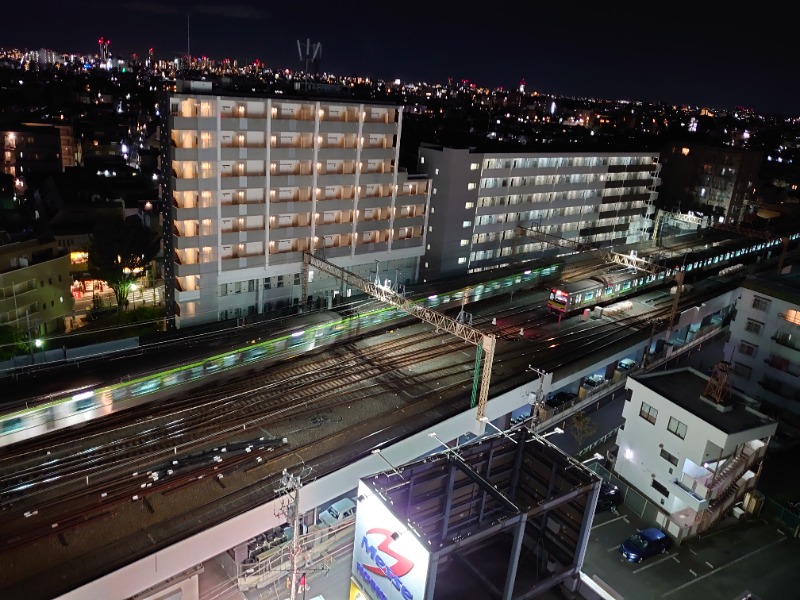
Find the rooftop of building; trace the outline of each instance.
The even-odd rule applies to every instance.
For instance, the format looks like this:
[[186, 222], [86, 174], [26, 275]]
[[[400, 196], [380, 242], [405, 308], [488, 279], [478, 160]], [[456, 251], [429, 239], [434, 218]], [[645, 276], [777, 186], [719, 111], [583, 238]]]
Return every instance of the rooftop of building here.
[[176, 84], [176, 91], [168, 93], [170, 97], [207, 95], [224, 97], [258, 99], [272, 99], [286, 101], [305, 101], [314, 100], [334, 102], [361, 103], [386, 106], [402, 106], [401, 102], [384, 98], [376, 98], [369, 88], [358, 86], [351, 87], [317, 82], [297, 81], [288, 86], [284, 83], [277, 85], [250, 87], [245, 86], [241, 80], [225, 78], [215, 78], [206, 80], [191, 80], [177, 79]]
[[800, 307], [800, 269], [796, 269], [789, 272], [783, 273], [776, 273], [753, 275], [748, 275], [742, 285], [744, 287], [751, 290], [777, 299], [796, 304]]
[[727, 388], [726, 401], [718, 404], [706, 395], [710, 377], [690, 367], [685, 368], [632, 376], [636, 381], [705, 422], [727, 434], [733, 434], [743, 432], [777, 422], [748, 406], [750, 399], [731, 388]]

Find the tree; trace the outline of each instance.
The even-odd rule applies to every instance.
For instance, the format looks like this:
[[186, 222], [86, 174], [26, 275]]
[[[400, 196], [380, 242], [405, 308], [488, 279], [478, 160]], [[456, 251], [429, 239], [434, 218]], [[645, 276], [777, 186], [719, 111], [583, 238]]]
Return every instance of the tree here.
[[114, 292], [119, 309], [124, 308], [131, 285], [139, 278], [145, 276], [153, 259], [159, 251], [160, 245], [159, 236], [145, 226], [138, 215], [125, 218], [118, 216], [107, 216], [97, 219], [94, 231], [90, 238], [88, 271], [95, 278], [106, 282]]
[[7, 360], [17, 355], [26, 353], [28, 350], [27, 346], [20, 333], [8, 325], [0, 325], [0, 361]]
[[569, 431], [576, 440], [579, 447], [582, 447], [584, 441], [591, 437], [596, 432], [596, 427], [589, 417], [582, 412], [584, 411], [578, 411], [572, 415], [569, 421]]

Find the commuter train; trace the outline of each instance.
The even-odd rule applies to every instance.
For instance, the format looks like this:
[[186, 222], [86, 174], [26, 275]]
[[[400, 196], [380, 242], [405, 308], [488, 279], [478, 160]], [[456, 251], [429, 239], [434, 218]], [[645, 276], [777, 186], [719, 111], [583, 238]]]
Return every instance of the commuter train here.
[[[719, 269], [735, 261], [755, 260], [760, 252], [780, 246], [781, 242], [777, 239], [754, 241], [749, 239], [719, 242], [701, 250], [682, 253], [679, 257], [662, 258], [664, 270], [654, 274], [618, 265], [606, 269], [601, 273], [579, 281], [563, 282], [556, 287], [551, 288], [547, 304], [548, 310], [559, 315], [569, 315], [592, 308], [597, 305], [619, 300], [643, 289], [660, 285], [672, 280], [678, 271], [684, 272], [685, 281], [703, 274], [727, 274], [743, 269], [743, 265], [739, 262], [734, 270]], [[798, 235], [794, 234], [789, 239], [797, 241]]]
[[[135, 406], [159, 400], [170, 395], [206, 385], [210, 381], [233, 377], [239, 369], [260, 368], [279, 361], [324, 347], [330, 343], [390, 327], [407, 314], [399, 308], [376, 302], [355, 311], [309, 313], [290, 318], [290, 327], [262, 341], [170, 369], [105, 386], [75, 390], [32, 407], [0, 416], [0, 447], [4, 446]], [[760, 241], [727, 239], [700, 251], [681, 254], [673, 269], [652, 275], [617, 266], [607, 269], [600, 279], [589, 279], [551, 288], [548, 309], [563, 315], [621, 298], [645, 287], [658, 285], [671, 280], [675, 271], [715, 273], [732, 263], [742, 263], [764, 250], [780, 244], [779, 240]], [[457, 280], [435, 282], [414, 287], [407, 299], [441, 311], [511, 292], [527, 289], [561, 279], [565, 264], [559, 259], [542, 259], [519, 266], [511, 266], [491, 273], [492, 278], [486, 281], [487, 273], [478, 273]], [[800, 234], [792, 234], [789, 239], [797, 242]], [[443, 288], [453, 290], [442, 293]]]
[[[249, 345], [166, 370], [109, 385], [75, 391], [31, 408], [0, 416], [0, 447], [8, 445], [59, 429], [79, 424], [98, 417], [173, 395], [180, 386], [181, 392], [207, 385], [209, 381], [224, 379], [235, 375], [237, 370], [265, 366], [324, 347], [334, 342], [389, 327], [407, 314], [395, 306], [381, 304], [376, 301], [355, 310], [338, 312], [324, 311], [289, 318], [290, 327], [265, 340], [258, 340]], [[463, 302], [474, 302], [514, 290], [526, 289], [559, 278], [562, 272], [562, 262], [539, 261], [528, 264], [524, 270], [502, 270], [501, 276], [481, 282], [478, 275], [458, 281], [462, 287], [446, 293], [433, 293], [437, 288], [441, 290], [447, 284], [440, 282], [416, 287], [408, 298], [430, 308], [441, 310], [460, 306]]]

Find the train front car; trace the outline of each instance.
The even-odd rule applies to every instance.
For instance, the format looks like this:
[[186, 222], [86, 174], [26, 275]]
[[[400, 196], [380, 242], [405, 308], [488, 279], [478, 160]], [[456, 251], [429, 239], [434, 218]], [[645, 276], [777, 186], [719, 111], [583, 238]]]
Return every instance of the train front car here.
[[591, 308], [599, 301], [604, 287], [603, 283], [593, 279], [587, 279], [573, 282], [563, 282], [557, 287], [551, 289], [547, 304], [548, 310], [562, 316], [571, 314], [584, 308]]

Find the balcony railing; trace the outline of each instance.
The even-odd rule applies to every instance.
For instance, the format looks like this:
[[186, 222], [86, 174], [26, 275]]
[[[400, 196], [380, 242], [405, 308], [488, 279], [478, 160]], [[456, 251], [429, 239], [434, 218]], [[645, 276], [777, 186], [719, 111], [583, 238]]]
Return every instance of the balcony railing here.
[[778, 333], [770, 339], [774, 341], [779, 345], [796, 351], [800, 351], [800, 341], [796, 340], [793, 340], [791, 334], [786, 334]]
[[763, 360], [769, 367], [796, 377], [800, 376], [800, 366], [794, 364], [787, 359], [779, 356], [771, 356]]

